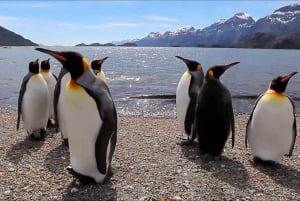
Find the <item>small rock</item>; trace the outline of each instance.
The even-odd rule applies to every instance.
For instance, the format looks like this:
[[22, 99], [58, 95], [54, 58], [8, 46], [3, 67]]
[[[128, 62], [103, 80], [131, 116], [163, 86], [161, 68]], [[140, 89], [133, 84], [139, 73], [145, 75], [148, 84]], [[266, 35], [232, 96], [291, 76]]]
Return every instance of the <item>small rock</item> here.
[[80, 191], [76, 188], [74, 186], [71, 190], [71, 193], [74, 193]]
[[5, 194], [6, 196], [10, 194], [11, 192], [11, 190], [7, 190], [4, 192], [4, 196]]
[[13, 168], [9, 168], [8, 171], [11, 172], [15, 171], [15, 169]]
[[175, 196], [170, 200], [175, 201], [182, 201], [182, 198], [178, 196]]
[[223, 163], [221, 166], [221, 168], [225, 168], [226, 167]]
[[140, 198], [139, 201], [147, 201], [147, 197], [145, 196], [144, 196]]

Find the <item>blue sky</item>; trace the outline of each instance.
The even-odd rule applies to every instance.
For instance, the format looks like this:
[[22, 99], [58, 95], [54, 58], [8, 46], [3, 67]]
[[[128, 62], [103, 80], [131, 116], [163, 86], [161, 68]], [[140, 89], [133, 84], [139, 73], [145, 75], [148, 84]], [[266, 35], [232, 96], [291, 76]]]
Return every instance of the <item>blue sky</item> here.
[[141, 39], [151, 32], [163, 32], [167, 30], [175, 30], [182, 27], [193, 26], [196, 28], [203, 28], [221, 19], [227, 19], [231, 17], [236, 13], [243, 12], [250, 14], [253, 18], [258, 19], [270, 14], [275, 10], [283, 6], [298, 2], [285, 0], [277, 1], [214, 1], [216, 0], [208, 1], [157, 1], [150, 0], [146, 1], [0, 1], [0, 25], [37, 43], [47, 45], [74, 45], [82, 42], [88, 44], [96, 42], [103, 43], [128, 39]]

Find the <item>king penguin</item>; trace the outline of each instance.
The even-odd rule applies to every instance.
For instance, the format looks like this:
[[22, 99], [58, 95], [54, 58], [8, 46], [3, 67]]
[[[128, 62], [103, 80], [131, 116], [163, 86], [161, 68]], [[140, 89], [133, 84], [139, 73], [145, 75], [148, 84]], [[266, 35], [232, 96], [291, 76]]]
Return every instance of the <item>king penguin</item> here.
[[31, 61], [29, 64], [29, 72], [24, 77], [20, 88], [18, 100], [18, 109], [17, 126], [17, 130], [19, 129], [21, 116], [24, 124], [24, 127], [27, 131], [31, 138], [35, 140], [40, 140], [45, 137], [47, 124], [49, 117], [49, 103], [50, 105], [49, 97], [49, 93], [48, 89], [47, 84], [43, 77], [39, 72], [39, 64], [38, 59], [35, 61]]
[[187, 136], [187, 140], [184, 140], [178, 144], [183, 145], [188, 145], [194, 143], [196, 136], [195, 132], [192, 133], [195, 129], [192, 128], [194, 121], [194, 113], [195, 111], [197, 94], [201, 87], [203, 82], [204, 76], [203, 70], [201, 64], [196, 61], [190, 60], [179, 56], [175, 56], [182, 60], [186, 65], [188, 69], [181, 77], [177, 86], [176, 95], [176, 102], [177, 116], [179, 123], [180, 128], [183, 133]]
[[91, 67], [96, 75], [98, 77], [104, 80], [105, 81], [106, 81], [105, 78], [105, 74], [103, 70], [102, 69], [102, 65], [105, 60], [109, 58], [110, 57], [104, 57], [103, 59], [93, 60], [91, 63]]
[[41, 62], [41, 72], [40, 70], [41, 75], [42, 75], [47, 83], [48, 88], [49, 92], [50, 103], [49, 108], [49, 117], [48, 126], [55, 125], [55, 117], [53, 103], [54, 96], [54, 92], [55, 86], [57, 82], [57, 77], [51, 72], [49, 59], [48, 59]]
[[234, 145], [235, 130], [234, 125], [234, 116], [232, 104], [231, 95], [228, 89], [223, 85], [219, 79], [220, 77], [226, 70], [241, 62], [235, 62], [230, 64], [213, 66], [207, 70], [203, 84], [197, 98], [197, 103], [195, 115], [195, 127], [198, 139], [198, 143], [199, 147], [200, 155], [203, 161], [208, 161], [220, 156], [222, 154], [224, 147], [229, 135], [231, 129], [232, 135], [232, 149]]
[[70, 72], [71, 78], [65, 87], [60, 89], [65, 93], [62, 109], [66, 115], [65, 126], [68, 134], [70, 157], [71, 166], [67, 170], [78, 179], [82, 183], [88, 183], [90, 182], [103, 183], [107, 177], [111, 175], [111, 163], [117, 140], [117, 115], [114, 103], [109, 89], [104, 81], [96, 77], [89, 65], [88, 59], [76, 52], [59, 52], [41, 48], [35, 49], [52, 56], [62, 63], [63, 67]]
[[55, 86], [53, 103], [54, 111], [56, 122], [56, 128], [57, 132], [60, 131], [62, 140], [63, 140], [63, 144], [68, 147], [68, 136], [67, 131], [65, 127], [66, 115], [65, 111], [63, 107], [65, 96], [65, 90], [60, 90], [65, 88], [67, 83], [71, 80], [71, 76], [67, 69], [66, 69], [62, 67], [60, 72], [58, 76], [57, 82]]
[[274, 164], [279, 163], [284, 154], [292, 155], [296, 137], [296, 128], [295, 107], [292, 99], [284, 93], [290, 78], [298, 72], [293, 72], [293, 73], [275, 78], [270, 82], [268, 90], [257, 99], [254, 107], [247, 123], [245, 143], [247, 148], [247, 141], [248, 141], [255, 163], [262, 164]]

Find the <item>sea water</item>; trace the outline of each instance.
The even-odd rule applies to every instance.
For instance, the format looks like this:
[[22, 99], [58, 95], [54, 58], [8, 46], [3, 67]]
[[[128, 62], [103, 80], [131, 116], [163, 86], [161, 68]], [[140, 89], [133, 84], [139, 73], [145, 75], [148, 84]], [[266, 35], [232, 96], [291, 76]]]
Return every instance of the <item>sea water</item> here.
[[[185, 64], [174, 56], [181, 56], [185, 58], [197, 61], [201, 63], [205, 72], [209, 67], [219, 64], [226, 64], [238, 61], [241, 63], [231, 68], [222, 75], [221, 79], [230, 91], [233, 97], [233, 103], [234, 111], [238, 113], [250, 113], [258, 96], [267, 90], [270, 80], [280, 75], [284, 75], [295, 71], [299, 71], [290, 81], [287, 87], [286, 93], [294, 99], [297, 113], [300, 115], [300, 50], [248, 49], [220, 48], [194, 48], [172, 47], [44, 47], [52, 50], [63, 51], [77, 51], [89, 59], [89, 61], [106, 57], [110, 57], [101, 65], [104, 71], [107, 79], [107, 83], [110, 89], [117, 108], [118, 114], [122, 116], [133, 116], [176, 117], [175, 95], [178, 82], [181, 76], [187, 69]], [[0, 50], [0, 106], [17, 108], [18, 95], [23, 76], [28, 72], [28, 63], [38, 58], [40, 61], [50, 58], [52, 72], [58, 76], [61, 66], [59, 62], [50, 56], [37, 51], [32, 47], [2, 47]]]

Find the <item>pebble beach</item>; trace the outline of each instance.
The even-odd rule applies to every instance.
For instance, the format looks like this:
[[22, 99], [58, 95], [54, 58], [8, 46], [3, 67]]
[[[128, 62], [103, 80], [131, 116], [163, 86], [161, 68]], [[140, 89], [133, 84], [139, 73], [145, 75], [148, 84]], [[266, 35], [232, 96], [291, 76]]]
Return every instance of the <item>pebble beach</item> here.
[[[249, 148], [245, 148], [244, 142], [246, 125], [249, 115], [243, 114], [235, 114], [236, 141], [235, 148], [231, 149], [231, 137], [227, 142], [223, 155], [220, 160], [204, 163], [199, 159], [197, 146], [180, 146], [176, 144], [179, 140], [180, 133], [176, 118], [130, 117], [119, 117], [118, 140], [112, 164], [115, 173], [105, 184], [79, 185], [65, 169], [69, 164], [69, 151], [61, 142], [60, 134], [50, 132], [44, 141], [36, 142], [29, 139], [23, 127], [16, 132], [16, 121], [17, 113], [15, 109], [7, 108], [0, 108], [0, 200], [57, 200], [80, 201], [85, 200], [89, 201], [98, 200], [151, 201], [184, 200], [192, 201], [201, 200], [300, 200], [300, 140], [298, 136], [292, 158], [284, 157], [280, 164], [272, 167], [266, 166], [257, 166], [253, 164]], [[299, 126], [300, 118], [297, 116], [297, 129], [299, 134]]]

